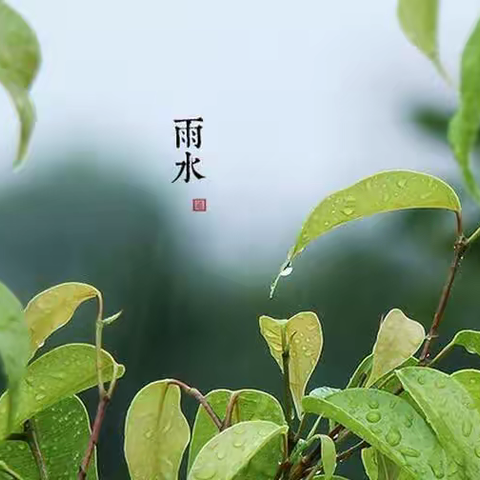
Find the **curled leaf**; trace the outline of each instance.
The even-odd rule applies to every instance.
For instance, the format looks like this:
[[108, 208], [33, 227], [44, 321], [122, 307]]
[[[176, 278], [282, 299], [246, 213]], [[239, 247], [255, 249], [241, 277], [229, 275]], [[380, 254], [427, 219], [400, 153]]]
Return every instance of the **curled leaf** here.
[[26, 321], [30, 332], [31, 346], [31, 357], [42, 346], [47, 338], [55, 331], [69, 322], [78, 307], [85, 301], [97, 297], [101, 302], [101, 294], [95, 287], [85, 284], [72, 282], [57, 285], [42, 292], [35, 296], [27, 305], [25, 312]]
[[456, 194], [450, 186], [438, 178], [426, 174], [404, 170], [385, 171], [368, 177], [349, 187], [332, 194], [324, 199], [311, 213], [303, 225], [295, 244], [290, 250], [281, 272], [272, 285], [271, 296], [286, 265], [291, 270], [294, 258], [300, 254], [313, 240], [339, 226], [351, 221], [379, 213], [418, 208], [428, 208], [443, 209], [460, 212], [461, 208], [459, 200]]
[[337, 465], [336, 456], [336, 447], [334, 442], [330, 436], [321, 434], [320, 436], [321, 444], [321, 459], [323, 467], [325, 480], [331, 480], [334, 474]]
[[[323, 346], [323, 335], [320, 322], [316, 314], [312, 312], [301, 312], [287, 320], [277, 320], [267, 316], [262, 316], [259, 320], [261, 333], [268, 345], [272, 356], [277, 362], [282, 372], [284, 371], [283, 364], [283, 356], [284, 348], [288, 350], [287, 354], [289, 369], [289, 378], [290, 388], [297, 413], [300, 418], [302, 411], [301, 402], [305, 392], [306, 386], [318, 362]], [[287, 345], [283, 345], [283, 338], [286, 338]]]
[[417, 351], [423, 342], [425, 337], [425, 330], [421, 324], [406, 317], [402, 311], [398, 309], [392, 309], [386, 316], [380, 327], [375, 345], [373, 349], [373, 364], [371, 373], [366, 385], [367, 388], [374, 384], [379, 379], [401, 365]]
[[177, 480], [182, 457], [190, 438], [190, 431], [188, 423], [181, 410], [180, 404], [181, 392], [178, 386], [170, 384], [168, 379], [148, 384], [139, 391], [133, 400], [127, 412], [125, 428], [125, 455], [132, 480], [142, 480], [158, 478]]

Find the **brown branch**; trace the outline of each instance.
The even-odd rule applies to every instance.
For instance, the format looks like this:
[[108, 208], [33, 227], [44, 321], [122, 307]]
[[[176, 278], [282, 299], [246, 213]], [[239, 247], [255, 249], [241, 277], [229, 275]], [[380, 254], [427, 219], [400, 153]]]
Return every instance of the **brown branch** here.
[[430, 348], [433, 341], [438, 335], [437, 332], [444, 315], [445, 311], [456, 275], [461, 261], [468, 247], [468, 243], [463, 235], [461, 234], [454, 247], [454, 257], [451, 264], [448, 276], [441, 295], [434, 317], [431, 327], [425, 341], [419, 360], [419, 365], [425, 365], [428, 361], [430, 353]]
[[27, 420], [24, 425], [24, 432], [27, 438], [27, 442], [29, 446], [35, 460], [39, 473], [41, 480], [48, 480], [48, 473], [46, 467], [45, 461], [42, 454], [36, 433], [34, 424], [34, 420]]
[[202, 405], [206, 412], [210, 417], [217, 428], [220, 432], [222, 429], [222, 422], [212, 408], [206, 399], [201, 393], [200, 391], [195, 388], [189, 386], [183, 382], [178, 380], [170, 380], [169, 384], [177, 385], [187, 394], [194, 398]]
[[102, 396], [98, 405], [96, 415], [93, 426], [92, 431], [86, 451], [80, 466], [78, 474], [78, 480], [82, 480], [86, 479], [87, 473], [88, 468], [96, 446], [97, 446], [100, 432], [101, 428], [104, 418], [106, 409], [110, 401], [110, 396], [105, 393]]
[[230, 427], [232, 422], [233, 408], [237, 405], [237, 401], [239, 396], [241, 392], [235, 392], [231, 397], [227, 406], [224, 420], [222, 423], [221, 431], [222, 431]]

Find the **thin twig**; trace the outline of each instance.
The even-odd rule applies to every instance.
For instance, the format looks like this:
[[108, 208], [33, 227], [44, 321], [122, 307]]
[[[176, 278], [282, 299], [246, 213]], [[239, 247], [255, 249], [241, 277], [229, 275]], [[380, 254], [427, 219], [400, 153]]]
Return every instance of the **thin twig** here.
[[441, 295], [438, 306], [436, 310], [432, 324], [424, 344], [419, 360], [419, 365], [425, 365], [428, 361], [430, 353], [430, 348], [433, 341], [437, 336], [438, 329], [442, 320], [450, 295], [453, 284], [462, 258], [469, 246], [462, 234], [455, 244], [454, 249], [455, 250], [454, 257], [451, 264], [448, 276]]
[[363, 449], [364, 448], [369, 447], [369, 445], [366, 441], [362, 441], [341, 453], [337, 456], [337, 462], [339, 463], [343, 461], [344, 461], [350, 457], [356, 452]]
[[27, 420], [24, 425], [24, 431], [27, 437], [27, 442], [29, 446], [35, 460], [39, 473], [41, 480], [48, 480], [48, 473], [46, 467], [45, 461], [42, 454], [38, 441], [33, 420]]
[[220, 432], [222, 428], [222, 422], [212, 408], [206, 399], [201, 393], [200, 391], [195, 388], [193, 388], [181, 381], [172, 379], [168, 383], [179, 386], [185, 393], [191, 396], [197, 400], [203, 407], [212, 420]]
[[287, 422], [289, 426], [289, 431], [292, 432], [293, 410], [293, 403], [292, 396], [290, 388], [290, 373], [289, 369], [290, 357], [290, 347], [289, 342], [286, 337], [286, 331], [282, 329], [282, 364], [283, 368], [284, 390], [285, 414], [287, 418]]
[[88, 445], [83, 459], [79, 469], [78, 476], [78, 480], [82, 480], [86, 479], [87, 473], [92, 456], [97, 445], [101, 428], [104, 418], [106, 409], [110, 401], [110, 398], [106, 392], [101, 398], [98, 406], [97, 411]]
[[0, 460], [0, 471], [9, 475], [12, 479], [17, 480], [23, 480], [23, 478], [8, 466], [5, 462]]

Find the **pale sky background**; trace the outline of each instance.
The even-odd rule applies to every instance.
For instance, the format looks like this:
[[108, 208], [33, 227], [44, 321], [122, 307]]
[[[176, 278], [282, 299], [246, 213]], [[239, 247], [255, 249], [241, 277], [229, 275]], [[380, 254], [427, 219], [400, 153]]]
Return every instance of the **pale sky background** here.
[[[346, 1], [208, 1], [86, 0], [79, 2], [52, 0], [10, 0], [37, 31], [44, 60], [32, 93], [39, 114], [27, 165], [20, 174], [11, 171], [17, 133], [14, 113], [3, 90], [0, 95], [0, 187], [31, 182], [49, 166], [51, 153], [82, 142], [99, 151], [113, 149], [127, 156], [130, 168], [143, 177], [147, 188], [168, 193], [178, 214], [178, 228], [182, 236], [196, 238], [206, 256], [225, 265], [241, 265], [245, 258], [282, 261], [269, 245], [276, 242], [286, 252], [305, 216], [325, 195], [378, 170], [394, 168], [419, 169], [442, 176], [457, 172], [441, 144], [419, 133], [406, 119], [414, 103], [432, 104], [444, 108], [455, 106], [455, 92], [445, 85], [428, 61], [405, 40], [397, 23], [395, 0]], [[480, 12], [479, 0], [443, 1], [440, 34], [442, 61], [456, 80], [461, 49]], [[184, 158], [174, 147], [173, 118], [201, 115], [205, 118], [201, 171], [208, 180], [190, 184], [170, 183], [177, 173], [174, 163]], [[207, 214], [192, 214], [190, 204], [194, 197], [206, 197], [210, 206]], [[105, 168], [119, 168], [116, 160]]]

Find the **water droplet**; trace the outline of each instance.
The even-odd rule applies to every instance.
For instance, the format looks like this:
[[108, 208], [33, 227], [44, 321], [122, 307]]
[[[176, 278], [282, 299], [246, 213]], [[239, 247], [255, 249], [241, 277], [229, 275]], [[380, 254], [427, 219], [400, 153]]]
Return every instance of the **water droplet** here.
[[428, 198], [432, 195], [432, 192], [428, 192], [423, 194], [419, 197], [423, 200], [427, 199]]
[[420, 375], [418, 378], [418, 383], [422, 385], [425, 385], [426, 381], [426, 380], [424, 375]]
[[35, 394], [35, 399], [36, 401], [40, 401], [44, 399], [47, 396], [44, 394], [40, 393], [36, 395]]
[[404, 425], [408, 428], [411, 428], [413, 424], [413, 417], [405, 417], [404, 421]]
[[379, 408], [379, 404], [378, 401], [373, 399], [374, 400], [371, 400], [368, 404], [370, 408], [375, 409]]
[[384, 194], [383, 197], [383, 201], [386, 202], [389, 200], [390, 196], [388, 194]]
[[407, 180], [405, 179], [401, 179], [397, 181], [397, 186], [400, 188], [404, 188], [406, 186]]
[[145, 437], [148, 439], [152, 438], [152, 431], [148, 431], [145, 433]]
[[241, 448], [245, 445], [246, 441], [246, 439], [244, 438], [237, 438], [239, 439], [235, 439], [233, 443], [233, 446], [237, 448]]
[[413, 448], [409, 447], [404, 447], [400, 449], [400, 453], [405, 456], [408, 457], [412, 457], [416, 458], [420, 456], [421, 455], [419, 451]]
[[245, 431], [245, 430], [244, 426], [240, 425], [239, 425], [234, 428], [233, 433], [236, 435], [242, 435]]
[[200, 480], [208, 480], [212, 478], [216, 475], [216, 468], [212, 465], [207, 465], [194, 470], [194, 477]]
[[462, 424], [462, 432], [465, 437], [469, 437], [472, 432], [473, 427], [472, 423], [468, 420], [464, 420]]
[[225, 451], [219, 450], [216, 454], [216, 455], [218, 459], [218, 460], [222, 460], [224, 459], [226, 455]]
[[376, 423], [380, 421], [381, 419], [381, 415], [379, 412], [375, 411], [370, 411], [372, 412], [367, 413], [366, 417], [367, 421], [371, 422], [372, 423]]
[[393, 447], [397, 446], [400, 442], [402, 438], [402, 437], [400, 433], [396, 428], [392, 428], [387, 434], [386, 437], [386, 441]]
[[474, 452], [475, 450], [475, 455], [479, 458], [480, 458], [480, 444], [476, 446]]
[[429, 465], [434, 475], [437, 479], [441, 479], [444, 478], [445, 474], [443, 466], [440, 464], [438, 464], [431, 462]]
[[348, 208], [344, 208], [342, 211], [345, 215], [349, 216], [353, 214], [354, 213], [354, 209], [352, 208], [346, 207]]
[[290, 261], [283, 269], [280, 273], [280, 276], [285, 277], [285, 276], [289, 276], [292, 272], [293, 270], [293, 268]]

